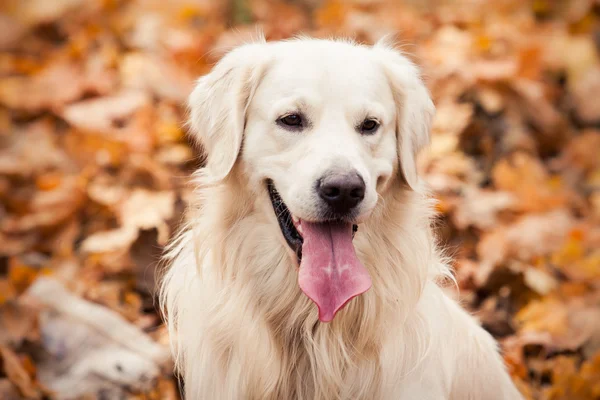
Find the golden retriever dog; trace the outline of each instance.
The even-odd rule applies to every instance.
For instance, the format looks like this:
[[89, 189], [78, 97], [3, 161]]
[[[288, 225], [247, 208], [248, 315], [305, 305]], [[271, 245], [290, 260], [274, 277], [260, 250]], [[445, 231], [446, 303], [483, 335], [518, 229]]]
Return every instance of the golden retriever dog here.
[[191, 132], [207, 153], [206, 165], [194, 175], [195, 194], [184, 228], [167, 252], [168, 269], [162, 279], [160, 298], [167, 320], [177, 368], [183, 378], [186, 399], [302, 399], [513, 400], [521, 398], [505, 368], [494, 339], [438, 285], [452, 275], [431, 234], [432, 204], [418, 175], [415, 160], [420, 149], [427, 145], [434, 107], [416, 66], [386, 43], [369, 46], [340, 41], [302, 38], [278, 42], [258, 42], [243, 45], [226, 54], [208, 75], [201, 77], [189, 99]]

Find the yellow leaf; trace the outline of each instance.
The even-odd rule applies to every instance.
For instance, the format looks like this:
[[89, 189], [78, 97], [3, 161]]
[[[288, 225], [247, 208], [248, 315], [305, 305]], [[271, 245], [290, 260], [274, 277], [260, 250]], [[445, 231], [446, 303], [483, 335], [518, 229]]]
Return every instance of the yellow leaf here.
[[557, 265], [561, 267], [567, 266], [571, 263], [578, 260], [584, 256], [584, 250], [581, 239], [570, 237], [564, 245], [560, 251], [552, 255], [552, 262]]
[[184, 135], [181, 129], [179, 124], [175, 121], [171, 122], [165, 122], [161, 123], [157, 129], [157, 139], [162, 143], [168, 143], [177, 142], [182, 140]]
[[531, 302], [515, 315], [516, 321], [521, 324], [523, 331], [545, 331], [555, 335], [562, 335], [567, 331], [568, 314], [564, 303], [553, 297], [546, 297], [541, 300], [535, 300]]

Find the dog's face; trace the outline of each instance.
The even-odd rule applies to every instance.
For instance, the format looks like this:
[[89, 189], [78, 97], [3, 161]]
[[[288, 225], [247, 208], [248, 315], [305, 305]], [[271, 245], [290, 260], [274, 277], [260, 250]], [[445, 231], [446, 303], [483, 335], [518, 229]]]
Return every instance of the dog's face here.
[[[417, 151], [428, 142], [428, 132], [433, 106], [415, 68], [406, 58], [383, 46], [368, 47], [333, 41], [297, 40], [285, 42], [246, 45], [228, 54], [209, 75], [201, 79], [190, 99], [192, 126], [208, 152], [207, 172], [216, 180], [225, 178], [237, 164], [255, 198], [264, 200], [261, 212], [267, 212], [280, 227], [283, 237], [301, 262], [300, 281], [305, 270], [307, 276], [303, 289], [319, 306], [324, 321], [331, 317], [351, 298], [369, 288], [368, 274], [356, 259], [351, 242], [356, 225], [367, 219], [378, 202], [379, 196], [393, 183], [415, 188], [417, 181], [415, 159]], [[338, 277], [346, 271], [353, 271], [351, 279]], [[321, 266], [317, 268], [301, 268], [305, 264]]]
[[244, 166], [257, 182], [269, 178], [295, 219], [316, 222], [327, 220], [345, 220], [354, 223], [366, 219], [378, 201], [377, 189], [385, 186], [396, 169], [398, 161], [395, 128], [395, 104], [392, 91], [383, 69], [369, 54], [369, 48], [351, 47], [347, 45], [331, 46], [326, 42], [299, 42], [282, 44], [273, 63], [266, 72], [248, 108], [246, 130], [241, 158]]

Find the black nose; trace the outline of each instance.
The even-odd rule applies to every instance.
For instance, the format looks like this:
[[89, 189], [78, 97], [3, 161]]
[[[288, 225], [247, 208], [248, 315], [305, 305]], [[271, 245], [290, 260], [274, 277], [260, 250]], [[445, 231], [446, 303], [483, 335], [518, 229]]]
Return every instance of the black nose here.
[[319, 180], [317, 186], [317, 190], [320, 197], [323, 201], [327, 203], [331, 211], [337, 214], [345, 214], [360, 203], [364, 199], [365, 191], [365, 183], [363, 179], [358, 173], [353, 171], [353, 172], [341, 174], [337, 173], [326, 175]]

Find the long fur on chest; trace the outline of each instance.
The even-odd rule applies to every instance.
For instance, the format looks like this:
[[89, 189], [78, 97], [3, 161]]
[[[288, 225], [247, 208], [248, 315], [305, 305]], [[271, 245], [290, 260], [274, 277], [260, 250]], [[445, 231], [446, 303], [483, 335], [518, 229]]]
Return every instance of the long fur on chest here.
[[166, 258], [170, 266], [163, 279], [160, 296], [173, 343], [177, 366], [184, 377], [186, 397], [192, 399], [375, 399], [384, 397], [385, 388], [409, 373], [425, 355], [428, 345], [427, 322], [415, 309], [426, 281], [448, 273], [448, 269], [440, 260], [430, 232], [431, 206], [418, 194], [393, 188], [383, 197], [368, 222], [361, 224], [354, 242], [359, 257], [371, 274], [373, 285], [368, 292], [354, 299], [329, 324], [319, 323], [316, 306], [300, 291], [297, 282], [297, 266], [280, 234], [277, 224], [269, 215], [271, 205], [259, 196], [245, 192], [238, 181], [230, 179], [216, 186], [202, 184], [189, 215], [187, 226], [173, 243]]

